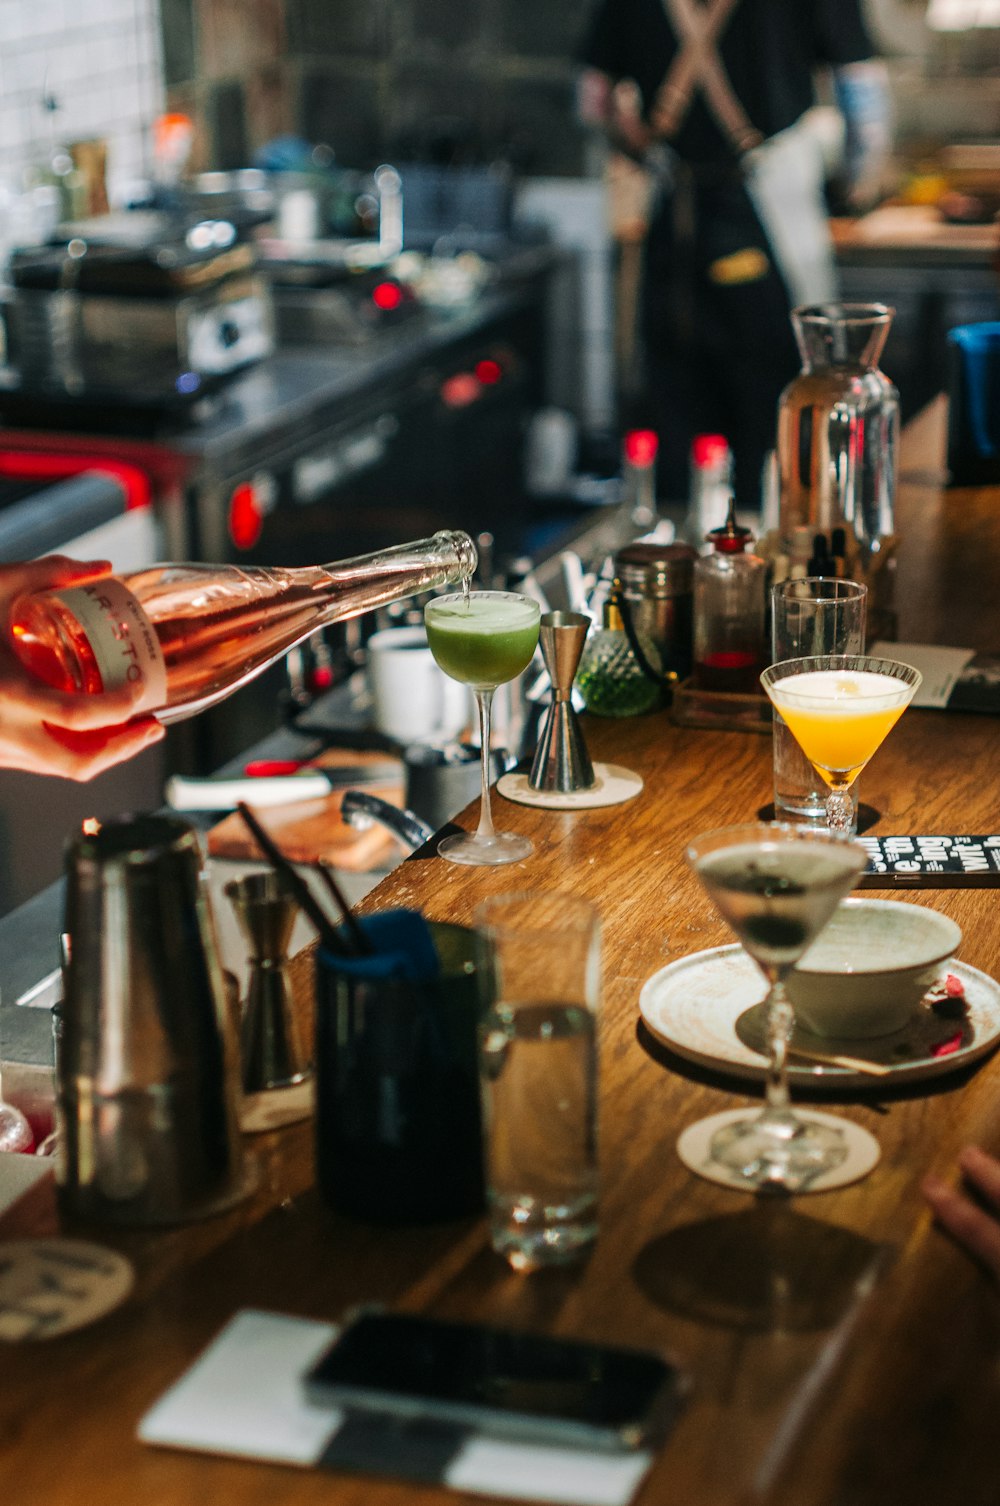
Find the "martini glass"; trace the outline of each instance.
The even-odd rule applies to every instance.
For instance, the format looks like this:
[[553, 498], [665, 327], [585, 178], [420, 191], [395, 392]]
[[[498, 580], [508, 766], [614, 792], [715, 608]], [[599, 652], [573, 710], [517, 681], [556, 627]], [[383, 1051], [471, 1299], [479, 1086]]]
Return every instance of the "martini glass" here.
[[452, 862], [469, 865], [499, 865], [521, 860], [533, 852], [533, 843], [524, 836], [494, 831], [490, 803], [490, 725], [492, 701], [496, 687], [518, 677], [532, 660], [539, 638], [540, 606], [535, 600], [515, 592], [475, 591], [467, 593], [453, 593], [432, 598], [425, 607], [425, 624], [429, 646], [439, 667], [450, 677], [470, 686], [475, 693], [479, 712], [481, 755], [481, 802], [479, 824], [475, 834], [463, 832], [442, 839], [437, 852]]
[[848, 1147], [842, 1131], [791, 1108], [785, 1060], [795, 1016], [784, 982], [866, 866], [866, 849], [841, 833], [793, 825], [751, 823], [709, 832], [691, 841], [686, 857], [715, 905], [771, 985], [764, 1002], [769, 1060], [764, 1110], [724, 1126], [710, 1141], [709, 1156], [750, 1189], [798, 1190], [845, 1159]]
[[760, 676], [764, 689], [804, 752], [830, 790], [826, 800], [826, 821], [832, 830], [848, 831], [853, 820], [849, 789], [907, 707], [922, 679], [918, 670], [897, 661], [862, 655], [832, 655], [787, 660], [771, 666]]

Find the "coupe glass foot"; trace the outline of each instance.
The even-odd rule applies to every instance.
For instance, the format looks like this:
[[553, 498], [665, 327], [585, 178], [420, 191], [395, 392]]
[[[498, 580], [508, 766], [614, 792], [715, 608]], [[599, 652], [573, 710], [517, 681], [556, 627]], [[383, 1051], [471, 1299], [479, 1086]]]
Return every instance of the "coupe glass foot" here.
[[495, 866], [519, 861], [530, 856], [534, 850], [533, 843], [526, 837], [508, 833], [498, 833], [488, 837], [467, 833], [460, 833], [444, 838], [438, 845], [438, 854], [449, 861], [470, 866]]

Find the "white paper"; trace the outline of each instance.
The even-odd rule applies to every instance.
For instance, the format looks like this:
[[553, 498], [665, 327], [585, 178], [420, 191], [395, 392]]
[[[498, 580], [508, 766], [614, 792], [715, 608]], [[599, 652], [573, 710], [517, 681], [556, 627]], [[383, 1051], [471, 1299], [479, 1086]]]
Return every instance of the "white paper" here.
[[630, 1499], [652, 1462], [649, 1453], [631, 1453], [619, 1456], [551, 1447], [508, 1443], [479, 1436], [469, 1441], [446, 1471], [446, 1483], [453, 1489], [512, 1498], [561, 1503], [565, 1506], [621, 1506]]
[[313, 1407], [305, 1401], [299, 1379], [336, 1336], [334, 1325], [254, 1310], [239, 1311], [197, 1361], [139, 1422], [138, 1436], [146, 1442], [303, 1465], [313, 1465], [342, 1420], [340, 1412]]
[[[318, 1461], [343, 1419], [340, 1411], [312, 1406], [305, 1398], [301, 1378], [332, 1340], [337, 1329], [331, 1324], [250, 1309], [238, 1312], [206, 1350], [140, 1421], [138, 1435], [146, 1443], [309, 1466]], [[621, 1455], [512, 1442], [477, 1436], [470, 1438], [445, 1472], [449, 1488], [483, 1495], [551, 1502], [564, 1506], [626, 1506], [650, 1466], [653, 1456], [645, 1451]]]
[[53, 1162], [50, 1158], [18, 1153], [0, 1154], [0, 1214], [11, 1207], [35, 1184], [53, 1173]]
[[919, 671], [923, 678], [910, 704], [914, 707], [929, 709], [945, 709], [956, 683], [964, 669], [975, 656], [975, 650], [920, 644], [898, 643], [880, 641], [870, 647], [869, 654], [908, 664]]

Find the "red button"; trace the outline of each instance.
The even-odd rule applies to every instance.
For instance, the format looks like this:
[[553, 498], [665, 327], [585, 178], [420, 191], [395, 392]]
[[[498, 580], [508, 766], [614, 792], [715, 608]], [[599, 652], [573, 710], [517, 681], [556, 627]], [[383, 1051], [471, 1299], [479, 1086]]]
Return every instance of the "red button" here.
[[232, 541], [238, 549], [247, 550], [253, 547], [258, 541], [261, 535], [263, 524], [263, 512], [254, 487], [249, 483], [242, 483], [235, 488], [230, 498], [229, 513], [229, 531]]

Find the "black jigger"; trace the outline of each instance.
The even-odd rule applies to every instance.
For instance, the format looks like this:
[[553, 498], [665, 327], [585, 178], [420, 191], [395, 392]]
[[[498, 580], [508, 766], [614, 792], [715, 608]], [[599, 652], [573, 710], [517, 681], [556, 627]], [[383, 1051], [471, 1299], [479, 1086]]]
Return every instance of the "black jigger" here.
[[268, 1089], [287, 1087], [303, 1081], [310, 1073], [302, 1050], [294, 1016], [287, 950], [299, 905], [279, 874], [270, 871], [251, 874], [224, 886], [249, 947], [250, 975], [240, 1034], [242, 1087], [246, 1094], [254, 1094]]
[[552, 686], [553, 699], [545, 714], [529, 777], [529, 786], [536, 791], [567, 793], [591, 789], [597, 781], [571, 701], [573, 683], [591, 620], [582, 613], [556, 611], [542, 614], [540, 621], [539, 643]]

